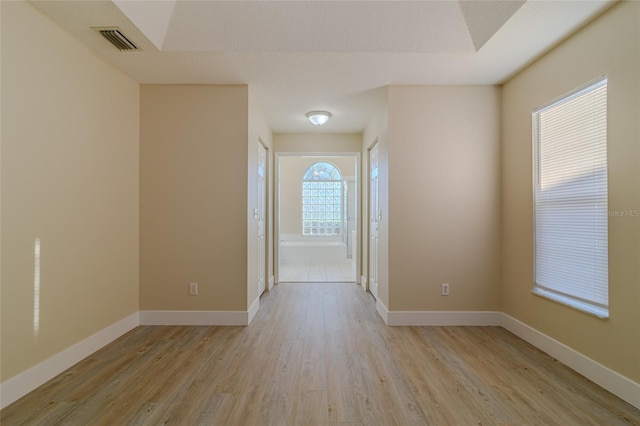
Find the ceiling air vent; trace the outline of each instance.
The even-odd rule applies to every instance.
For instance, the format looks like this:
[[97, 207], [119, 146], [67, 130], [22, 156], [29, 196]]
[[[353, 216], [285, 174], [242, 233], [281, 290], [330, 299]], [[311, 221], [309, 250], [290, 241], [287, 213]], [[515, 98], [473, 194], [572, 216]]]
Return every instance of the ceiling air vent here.
[[141, 50], [140, 48], [134, 44], [131, 40], [120, 31], [118, 27], [94, 27], [93, 29], [100, 33], [104, 37], [112, 44], [121, 51]]

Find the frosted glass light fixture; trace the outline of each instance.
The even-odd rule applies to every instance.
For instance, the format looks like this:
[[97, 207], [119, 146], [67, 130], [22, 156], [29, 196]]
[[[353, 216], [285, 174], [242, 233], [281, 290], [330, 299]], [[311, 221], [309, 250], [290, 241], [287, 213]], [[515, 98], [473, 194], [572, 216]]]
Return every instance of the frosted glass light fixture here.
[[324, 125], [330, 118], [332, 114], [326, 111], [311, 111], [306, 114], [306, 116], [313, 125], [318, 126]]

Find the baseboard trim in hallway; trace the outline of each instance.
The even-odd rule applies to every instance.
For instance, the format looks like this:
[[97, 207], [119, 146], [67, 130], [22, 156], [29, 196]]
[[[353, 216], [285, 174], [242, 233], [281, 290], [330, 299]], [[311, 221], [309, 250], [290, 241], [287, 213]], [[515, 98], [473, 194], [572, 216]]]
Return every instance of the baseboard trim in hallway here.
[[549, 355], [630, 404], [640, 409], [640, 384], [616, 372], [543, 333], [502, 312], [500, 326]]
[[626, 377], [593, 360], [547, 335], [504, 313], [491, 311], [484, 312], [462, 311], [389, 311], [381, 301], [376, 300], [376, 310], [388, 326], [500, 326], [526, 341], [597, 384], [634, 406], [640, 409], [640, 385]]
[[66, 370], [139, 325], [206, 325], [247, 326], [259, 311], [259, 298], [257, 298], [248, 311], [139, 311], [109, 326], [89, 337], [79, 342], [0, 384], [0, 409], [7, 406]]
[[[627, 402], [640, 409], [640, 385], [632, 380], [591, 359], [547, 335], [502, 312], [402, 311], [388, 311], [386, 306], [379, 300], [375, 303], [377, 312], [385, 321], [388, 326], [500, 326]], [[0, 408], [4, 408], [41, 385], [118, 338], [139, 325], [247, 325], [257, 313], [260, 305], [259, 297], [247, 311], [218, 312], [214, 311], [146, 311], [136, 312], [10, 379], [0, 385]]]
[[501, 313], [493, 311], [391, 311], [387, 313], [388, 320], [387, 323], [390, 326], [497, 326], [501, 325]]
[[259, 305], [258, 298], [248, 311], [140, 311], [140, 325], [192, 325], [196, 326], [205, 325], [213, 326], [217, 325], [222, 326], [246, 326], [257, 312]]
[[128, 316], [54, 355], [44, 361], [13, 377], [0, 384], [0, 410], [22, 397], [46, 382], [125, 334], [136, 327], [140, 325], [140, 316], [138, 311]]
[[[374, 300], [353, 284], [292, 284], [279, 287], [260, 298], [260, 310], [250, 327], [141, 326], [136, 328], [29, 395], [2, 410], [2, 424], [94, 424], [160, 424], [177, 421], [182, 424], [257, 425], [275, 423], [298, 424], [498, 424], [634, 424], [640, 421], [639, 411], [510, 332], [533, 333], [529, 340], [542, 339], [536, 346], [547, 344], [547, 337], [525, 327], [518, 330], [519, 322], [499, 312], [496, 316], [505, 320], [504, 327], [388, 327], [380, 320]], [[421, 321], [451, 321], [455, 314], [420, 316]], [[457, 320], [495, 321], [495, 314]], [[404, 313], [396, 317], [405, 320], [418, 317]]]

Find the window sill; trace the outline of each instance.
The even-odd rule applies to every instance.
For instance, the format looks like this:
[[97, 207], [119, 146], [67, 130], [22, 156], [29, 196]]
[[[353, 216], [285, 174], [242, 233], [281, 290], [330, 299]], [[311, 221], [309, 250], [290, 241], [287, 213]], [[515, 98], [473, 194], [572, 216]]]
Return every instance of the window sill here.
[[574, 309], [591, 315], [604, 320], [609, 319], [609, 309], [597, 306], [584, 302], [579, 301], [538, 287], [534, 287], [532, 291], [533, 294]]

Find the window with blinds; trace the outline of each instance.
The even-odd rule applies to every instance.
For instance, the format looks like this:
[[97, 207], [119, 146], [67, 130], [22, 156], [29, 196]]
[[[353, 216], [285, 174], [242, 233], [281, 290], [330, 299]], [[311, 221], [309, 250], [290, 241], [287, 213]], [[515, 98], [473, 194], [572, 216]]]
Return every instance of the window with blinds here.
[[534, 293], [603, 318], [608, 318], [608, 213], [607, 190], [607, 78], [601, 78], [533, 112], [534, 167], [535, 249], [535, 280]]

